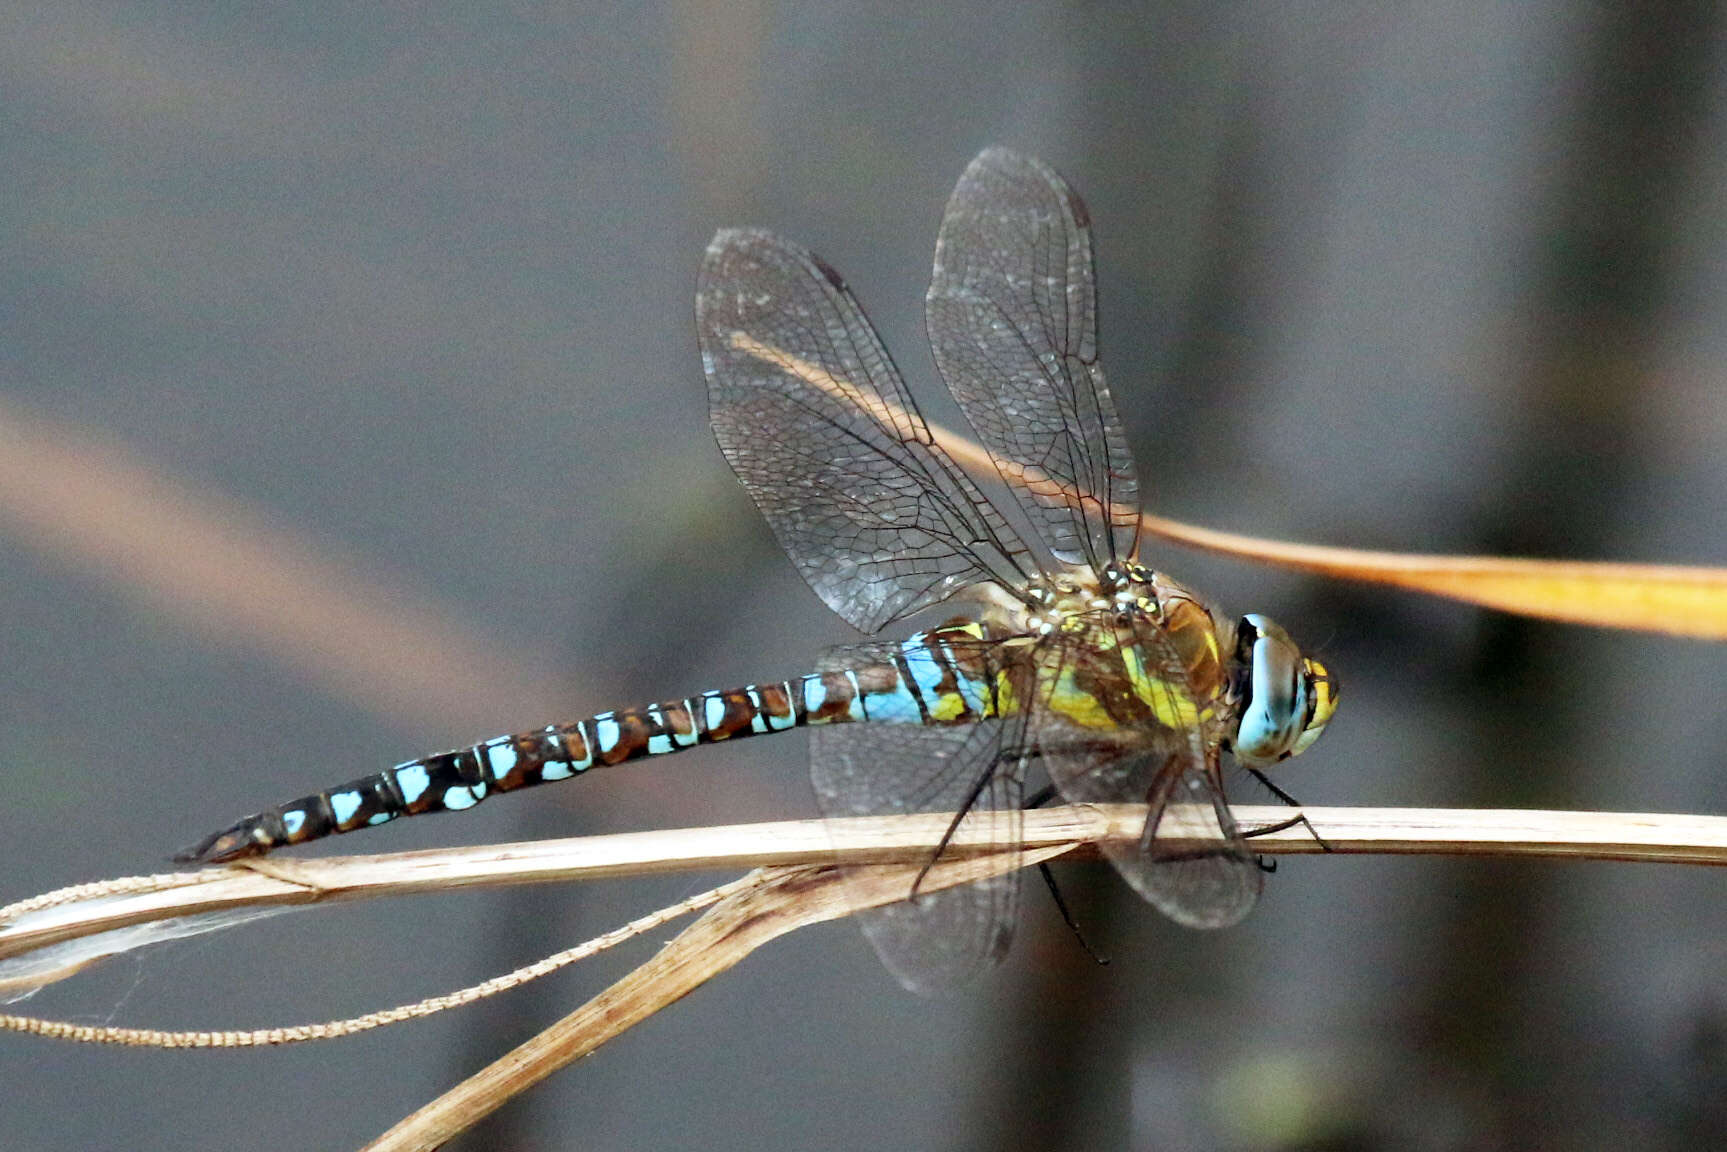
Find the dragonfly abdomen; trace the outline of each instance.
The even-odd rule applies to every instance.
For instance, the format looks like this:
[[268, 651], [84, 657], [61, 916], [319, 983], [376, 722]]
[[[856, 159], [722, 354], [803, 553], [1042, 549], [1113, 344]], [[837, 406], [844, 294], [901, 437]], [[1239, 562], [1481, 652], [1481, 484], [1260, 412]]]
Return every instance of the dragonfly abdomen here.
[[989, 713], [994, 698], [986, 678], [954, 656], [951, 642], [961, 637], [975, 642], [983, 634], [980, 625], [953, 625], [907, 638], [891, 659], [806, 675], [796, 680], [751, 685], [595, 715], [584, 720], [501, 737], [403, 764], [249, 816], [176, 856], [181, 862], [218, 863], [390, 822], [403, 817], [471, 808], [491, 795], [573, 778], [594, 768], [683, 751], [701, 745], [815, 725], [850, 722], [952, 724], [975, 722]]

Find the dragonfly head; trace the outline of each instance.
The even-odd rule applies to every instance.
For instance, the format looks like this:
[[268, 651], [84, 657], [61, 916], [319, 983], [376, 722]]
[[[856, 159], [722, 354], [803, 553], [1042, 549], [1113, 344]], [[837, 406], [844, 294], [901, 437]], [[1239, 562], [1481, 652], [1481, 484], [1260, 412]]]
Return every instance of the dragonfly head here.
[[1232, 746], [1238, 761], [1248, 768], [1265, 768], [1306, 750], [1320, 735], [1336, 710], [1338, 691], [1336, 680], [1319, 661], [1306, 657], [1285, 630], [1264, 615], [1248, 614], [1237, 625], [1236, 670], [1240, 707]]

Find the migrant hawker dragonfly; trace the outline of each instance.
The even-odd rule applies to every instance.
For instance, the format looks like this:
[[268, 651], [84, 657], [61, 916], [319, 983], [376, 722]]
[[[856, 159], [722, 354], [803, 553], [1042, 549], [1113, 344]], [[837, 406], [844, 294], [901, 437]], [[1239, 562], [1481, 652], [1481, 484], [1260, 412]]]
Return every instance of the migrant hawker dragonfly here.
[[[746, 736], [810, 727], [815, 791], [826, 816], [936, 811], [962, 813], [995, 843], [1017, 842], [1028, 773], [1045, 774], [1069, 802], [1150, 802], [1139, 841], [1109, 849], [1114, 867], [1146, 900], [1183, 925], [1218, 928], [1244, 917], [1261, 889], [1261, 870], [1222, 793], [1222, 755], [1256, 771], [1307, 749], [1334, 713], [1337, 688], [1325, 669], [1263, 615], [1229, 619], [1172, 579], [1138, 563], [1138, 486], [1127, 443], [1098, 360], [1091, 228], [1084, 203], [1053, 170], [1034, 158], [992, 147], [969, 164], [945, 208], [926, 302], [928, 331], [940, 373], [989, 454], [1012, 503], [998, 508], [935, 440], [871, 324], [839, 274], [805, 250], [764, 230], [723, 230], [708, 247], [696, 292], [698, 333], [718, 445], [807, 582], [833, 611], [866, 634], [952, 598], [970, 605], [966, 615], [906, 639], [837, 647], [808, 675], [605, 713], [420, 759], [250, 816], [186, 851], [182, 860], [218, 863], [422, 813], [470, 808], [491, 794], [581, 775], [590, 769]], [[1017, 871], [861, 914], [875, 948], [902, 983], [925, 990], [957, 981], [1006, 951], [1020, 887]]]

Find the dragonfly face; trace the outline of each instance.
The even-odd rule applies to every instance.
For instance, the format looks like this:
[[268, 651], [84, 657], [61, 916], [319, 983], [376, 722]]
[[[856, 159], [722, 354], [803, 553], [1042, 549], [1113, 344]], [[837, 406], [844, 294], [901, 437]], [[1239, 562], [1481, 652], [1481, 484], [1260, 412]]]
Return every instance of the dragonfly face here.
[[1337, 707], [1337, 682], [1320, 662], [1305, 656], [1285, 630], [1264, 615], [1248, 614], [1238, 623], [1235, 680], [1240, 700], [1236, 730], [1231, 741], [1236, 758], [1247, 768], [1262, 769], [1306, 750], [1321, 734]]

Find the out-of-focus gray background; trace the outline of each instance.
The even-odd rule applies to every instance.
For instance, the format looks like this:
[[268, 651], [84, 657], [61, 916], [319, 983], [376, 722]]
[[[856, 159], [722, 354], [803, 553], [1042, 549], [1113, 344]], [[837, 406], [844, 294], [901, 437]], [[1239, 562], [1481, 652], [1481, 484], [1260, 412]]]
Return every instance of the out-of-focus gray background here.
[[[0, 12], [0, 901], [83, 880], [162, 869], [168, 852], [245, 811], [463, 741], [612, 707], [795, 672], [849, 632], [801, 585], [710, 442], [690, 316], [695, 269], [715, 227], [763, 224], [803, 241], [846, 272], [915, 385], [933, 394], [920, 305], [942, 202], [969, 157], [991, 142], [1042, 154], [1084, 190], [1097, 223], [1105, 354], [1155, 510], [1221, 528], [1316, 542], [1410, 550], [1727, 563], [1727, 45], [1719, 6], [1569, 4], [928, 4], [209, 5], [72, 1]], [[1111, 966], [1093, 967], [1035, 893], [1005, 969], [958, 999], [928, 1004], [900, 992], [848, 924], [798, 933], [500, 1113], [463, 1148], [1691, 1149], [1718, 1143], [1727, 1120], [1727, 890], [1712, 871], [1622, 864], [1287, 858], [1246, 925], [1206, 936], [1165, 923], [1096, 865], [1061, 872]], [[1227, 602], [1278, 616], [1344, 677], [1344, 708], [1328, 738], [1282, 778], [1309, 803], [1718, 812], [1727, 806], [1727, 651], [1699, 644], [1555, 627], [1152, 549], [1147, 558]], [[604, 986], [642, 950], [477, 1008], [335, 1044], [232, 1055], [105, 1051], [0, 1035], [0, 1145], [7, 1149], [353, 1147]], [[26, 1007], [88, 1022], [225, 1029], [322, 1020], [451, 989], [581, 940], [718, 878], [683, 877], [314, 911], [115, 963]], [[370, 850], [809, 815], [801, 736], [682, 756], [339, 843]]]

